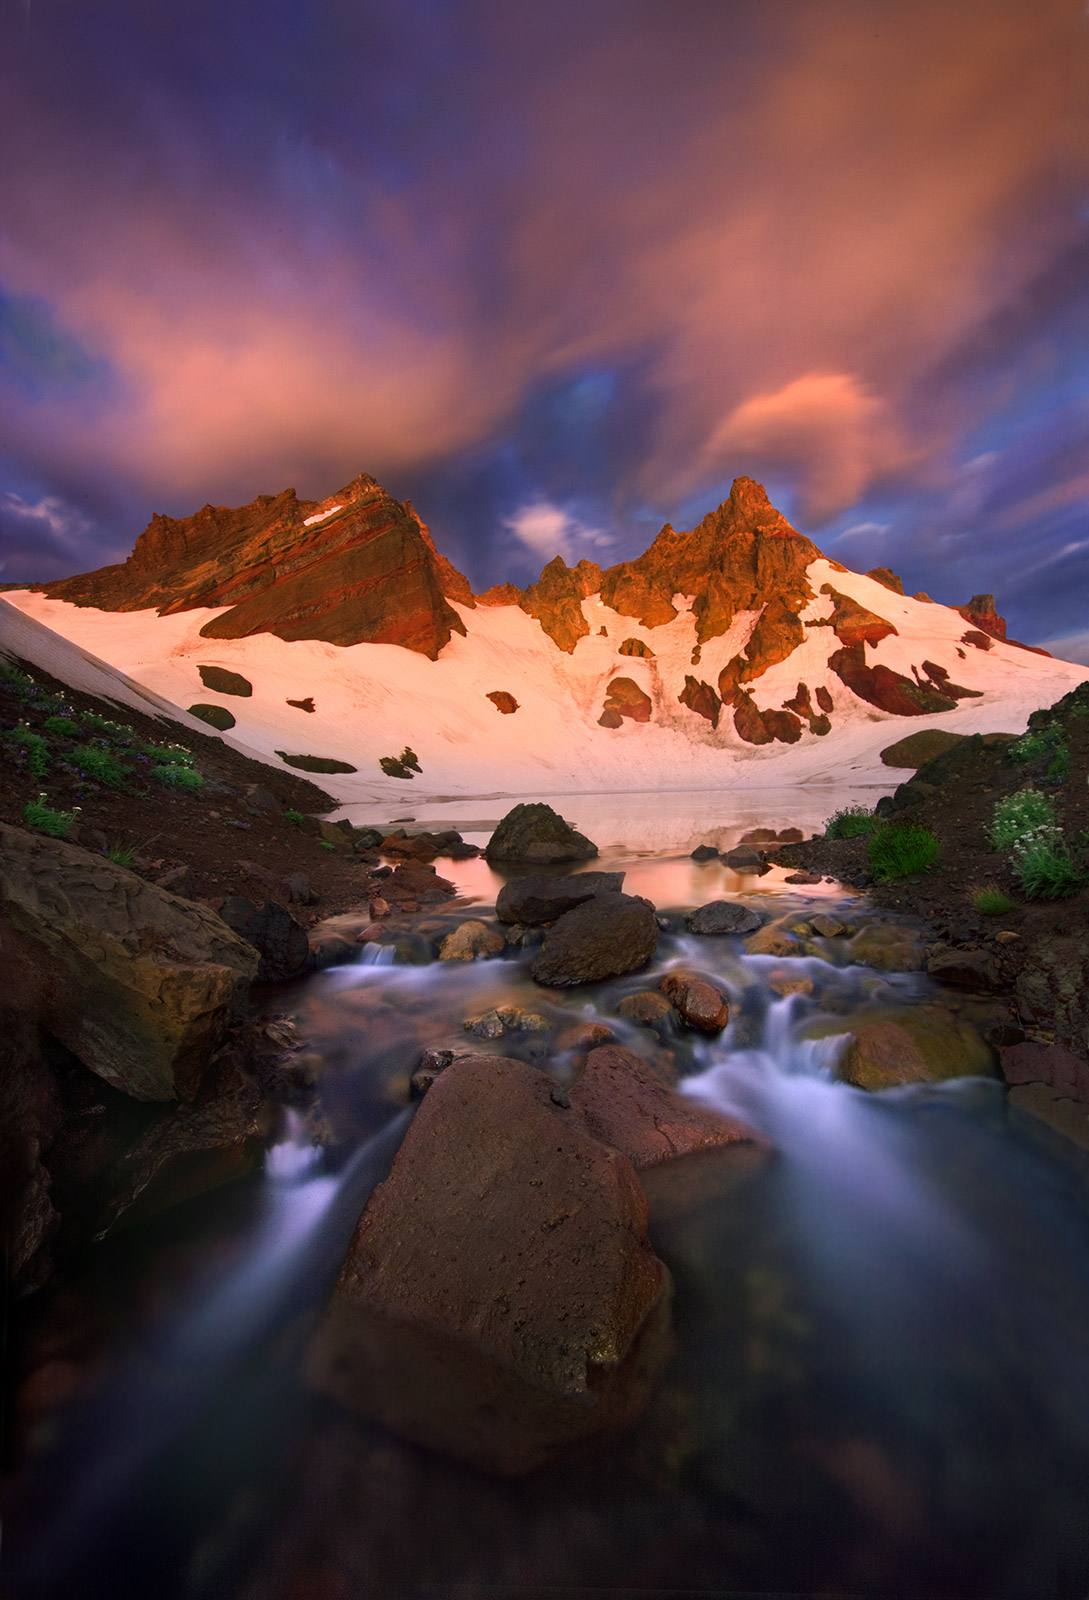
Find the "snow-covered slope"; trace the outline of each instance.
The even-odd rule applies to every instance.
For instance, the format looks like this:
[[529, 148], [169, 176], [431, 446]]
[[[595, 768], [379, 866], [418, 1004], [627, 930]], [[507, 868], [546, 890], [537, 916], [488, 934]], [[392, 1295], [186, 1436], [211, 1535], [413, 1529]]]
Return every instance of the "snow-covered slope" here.
[[[982, 647], [963, 640], [969, 625], [955, 609], [894, 593], [880, 583], [820, 559], [805, 573], [815, 597], [799, 613], [806, 637], [790, 655], [744, 685], [758, 711], [780, 708], [803, 684], [832, 704], [823, 736], [804, 722], [797, 742], [751, 744], [739, 735], [728, 705], [716, 726], [678, 700], [688, 675], [715, 685], [721, 670], [744, 649], [759, 612], [738, 612], [727, 633], [703, 643], [695, 666], [696, 625], [686, 596], [673, 597], [680, 616], [651, 628], [606, 606], [597, 593], [581, 601], [589, 632], [566, 654], [520, 606], [456, 605], [467, 632], [451, 637], [436, 660], [397, 645], [369, 643], [340, 646], [314, 640], [286, 641], [268, 632], [231, 640], [199, 637], [216, 610], [107, 612], [27, 591], [9, 591], [7, 603], [175, 706], [217, 702], [238, 719], [230, 741], [275, 763], [278, 751], [333, 757], [358, 769], [336, 777], [335, 788], [344, 801], [432, 799], [442, 796], [508, 796], [632, 789], [760, 788], [797, 784], [888, 784], [894, 776], [879, 760], [880, 750], [909, 732], [936, 725], [954, 732], [1022, 731], [1030, 714], [1089, 678], [1089, 667], [1057, 661], [995, 638]], [[938, 714], [894, 715], [860, 699], [828, 665], [841, 642], [827, 624], [835, 603], [826, 583], [898, 630], [863, 649], [865, 662], [917, 680], [924, 663], [944, 669], [953, 685], [979, 693]], [[618, 677], [630, 680], [651, 699], [649, 721], [600, 725], [608, 685]], [[254, 685], [250, 698], [213, 693], [200, 681], [199, 664], [239, 672]], [[398, 755], [406, 744], [416, 753], [423, 773], [408, 781], [383, 776], [378, 758]], [[519, 709], [504, 715], [487, 696], [498, 690], [513, 696]], [[619, 654], [622, 641], [641, 640], [653, 655]], [[313, 698], [313, 713], [286, 703]]]

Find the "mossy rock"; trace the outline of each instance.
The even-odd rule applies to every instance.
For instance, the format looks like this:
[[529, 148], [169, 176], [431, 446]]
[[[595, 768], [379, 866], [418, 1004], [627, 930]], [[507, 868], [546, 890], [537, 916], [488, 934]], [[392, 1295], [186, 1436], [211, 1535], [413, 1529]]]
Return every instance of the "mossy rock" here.
[[[872, 1092], [913, 1083], [940, 1082], [963, 1076], [996, 1076], [993, 1052], [972, 1024], [959, 1018], [939, 1005], [910, 1008], [885, 1007], [852, 1017], [849, 1025], [850, 1040], [836, 1068], [837, 1079]], [[803, 1035], [811, 1040], [845, 1032], [843, 1019], [824, 1018], [807, 1026]]]
[[253, 685], [242, 675], [214, 665], [198, 665], [198, 671], [204, 686], [214, 692], [245, 697], [253, 696]]
[[929, 728], [914, 732], [882, 750], [879, 755], [882, 763], [888, 767], [917, 769], [927, 762], [945, 753], [961, 742], [964, 736], [943, 729]]
[[355, 766], [332, 758], [303, 754], [291, 754], [277, 750], [276, 755], [286, 764], [302, 771], [321, 773], [353, 773], [358, 770]]
[[213, 704], [200, 703], [192, 705], [188, 708], [189, 714], [207, 723], [220, 731], [226, 731], [236, 726], [236, 719], [226, 708]]

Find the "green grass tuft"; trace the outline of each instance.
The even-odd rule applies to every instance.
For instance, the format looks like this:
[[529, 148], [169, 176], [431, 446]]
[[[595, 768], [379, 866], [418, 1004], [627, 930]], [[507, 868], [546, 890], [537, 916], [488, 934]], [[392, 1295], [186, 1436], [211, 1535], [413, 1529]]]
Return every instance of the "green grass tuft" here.
[[288, 823], [297, 828], [302, 827], [306, 820], [304, 814], [293, 808], [288, 808], [284, 813], [284, 818]]
[[71, 754], [71, 759], [77, 764], [83, 775], [108, 788], [119, 788], [130, 770], [122, 766], [113, 753], [97, 744], [86, 744], [76, 747]]
[[203, 776], [192, 767], [170, 763], [165, 763], [154, 766], [150, 769], [150, 775], [165, 786], [192, 792], [198, 791], [203, 785]]
[[970, 900], [973, 908], [983, 915], [992, 916], [1004, 915], [1016, 909], [1018, 904], [1001, 889], [993, 885], [988, 885], [971, 892]]
[[871, 835], [880, 825], [880, 819], [868, 808], [858, 805], [853, 805], [838, 810], [825, 822], [825, 837], [830, 840], [863, 837]]
[[868, 859], [875, 878], [880, 881], [892, 880], [916, 875], [929, 871], [938, 861], [940, 854], [940, 841], [928, 829], [916, 824], [890, 824], [879, 828], [870, 836], [867, 847]]
[[79, 724], [68, 717], [61, 715], [48, 717], [42, 724], [43, 731], [67, 738], [76, 739], [82, 737], [82, 730]]
[[23, 726], [4, 732], [4, 741], [12, 746], [16, 763], [27, 770], [36, 778], [44, 778], [51, 767], [52, 758], [47, 741], [38, 733]]
[[50, 836], [66, 840], [70, 835], [71, 828], [76, 819], [74, 812], [68, 813], [59, 811], [46, 805], [44, 793], [37, 800], [28, 802], [23, 811], [23, 819], [26, 824]]
[[192, 753], [184, 747], [177, 745], [172, 745], [164, 747], [151, 744], [144, 744], [141, 748], [142, 753], [157, 764], [162, 765], [177, 765], [191, 767], [193, 763]]

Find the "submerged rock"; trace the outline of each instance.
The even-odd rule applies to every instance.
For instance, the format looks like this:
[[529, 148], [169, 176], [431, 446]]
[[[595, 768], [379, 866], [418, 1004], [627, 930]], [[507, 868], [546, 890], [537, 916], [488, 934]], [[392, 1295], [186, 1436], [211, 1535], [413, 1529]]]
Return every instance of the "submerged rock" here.
[[469, 962], [479, 957], [495, 956], [505, 948], [505, 940], [502, 933], [478, 920], [470, 920], [461, 924], [444, 939], [439, 951], [439, 961]]
[[734, 901], [718, 900], [706, 904], [685, 914], [685, 923], [689, 932], [699, 935], [733, 935], [748, 934], [761, 927], [765, 919], [758, 911]]
[[578, 1113], [553, 1098], [551, 1079], [518, 1061], [478, 1054], [454, 1061], [430, 1085], [385, 1182], [378, 1186], [363, 1213], [307, 1363], [308, 1382], [351, 1409], [420, 1444], [501, 1474], [522, 1474], [586, 1440], [625, 1428], [640, 1413], [669, 1352], [670, 1276], [647, 1242], [647, 1204], [630, 1162], [585, 1132]]
[[817, 1023], [804, 1030], [808, 1038], [849, 1031], [849, 1041], [835, 1071], [838, 1078], [857, 1087], [873, 1091], [912, 1083], [939, 1082], [962, 1076], [995, 1076], [994, 1054], [974, 1027], [938, 1005], [909, 1008], [888, 1008], [850, 1022], [846, 1029], [842, 1021]]
[[561, 917], [548, 933], [531, 971], [539, 983], [564, 987], [620, 975], [643, 968], [656, 950], [659, 931], [653, 905], [646, 899], [613, 892], [595, 897]]
[[686, 1025], [704, 1032], [717, 1033], [727, 1026], [729, 1018], [729, 1006], [726, 997], [711, 984], [693, 974], [682, 971], [672, 971], [662, 979], [660, 986], [663, 993], [671, 1002]]

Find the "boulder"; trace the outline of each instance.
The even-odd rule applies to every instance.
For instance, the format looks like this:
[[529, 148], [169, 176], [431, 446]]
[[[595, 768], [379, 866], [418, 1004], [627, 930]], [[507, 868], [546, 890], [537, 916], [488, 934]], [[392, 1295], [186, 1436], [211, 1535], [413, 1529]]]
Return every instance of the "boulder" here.
[[439, 951], [439, 961], [469, 962], [480, 956], [485, 957], [499, 954], [505, 947], [505, 940], [502, 933], [478, 920], [467, 920], [454, 929], [443, 941]]
[[198, 665], [198, 670], [204, 687], [214, 692], [249, 698], [253, 693], [252, 683], [241, 674], [213, 665]]
[[718, 900], [706, 904], [685, 914], [685, 922], [689, 932], [699, 935], [738, 935], [751, 933], [762, 925], [764, 918], [758, 911], [734, 901]]
[[738, 845], [724, 854], [722, 858], [725, 864], [733, 870], [743, 874], [764, 872], [766, 864], [760, 851], [749, 845]]
[[641, 1026], [654, 1027], [675, 1015], [671, 1002], [659, 991], [644, 990], [625, 997], [619, 1001], [616, 1007], [617, 1014]]
[[618, 653], [625, 656], [651, 659], [655, 658], [655, 653], [645, 641], [634, 637], [628, 637], [618, 647]]
[[1026, 1040], [999, 1049], [1001, 1072], [1007, 1083], [1013, 1085], [1040, 1083], [1048, 1085], [1058, 1097], [1089, 1105], [1089, 1062], [1060, 1044]]
[[953, 748], [965, 736], [941, 729], [924, 729], [907, 736], [882, 750], [879, 755], [882, 763], [889, 767], [918, 769], [927, 762]]
[[679, 697], [679, 702], [710, 722], [713, 729], [717, 728], [722, 704], [720, 697], [709, 684], [690, 675], [686, 675], [684, 688]]
[[219, 913], [224, 922], [259, 952], [260, 962], [256, 976], [257, 982], [268, 983], [286, 981], [300, 975], [306, 967], [310, 948], [307, 933], [293, 918], [284, 906], [275, 901], [267, 900], [259, 906], [241, 896], [230, 896], [224, 902]]
[[[994, 1076], [993, 1053], [973, 1026], [935, 1005], [880, 1013], [850, 1026], [850, 1041], [835, 1071], [840, 1080], [870, 1091], [919, 1082], [939, 1082], [966, 1075]], [[842, 1022], [822, 1025], [825, 1033], [843, 1031]]]
[[660, 985], [662, 992], [671, 1002], [686, 1025], [703, 1032], [717, 1033], [727, 1026], [729, 1018], [729, 1006], [726, 997], [714, 986], [693, 974], [683, 971], [672, 971], [663, 978]]
[[691, 859], [702, 862], [718, 858], [720, 853], [717, 847], [709, 845], [704, 845], [700, 844], [691, 853]]
[[117, 1185], [96, 1238], [99, 1239], [252, 1171], [260, 1163], [270, 1123], [264, 1097], [257, 1083], [236, 1065], [219, 1070], [211, 1081], [206, 1080], [194, 1104], [178, 1106], [161, 1119], [120, 1159], [114, 1174]]
[[384, 897], [390, 902], [405, 902], [430, 903], [455, 897], [457, 892], [454, 884], [438, 875], [433, 867], [416, 863], [402, 863], [396, 867], [391, 875], [383, 880]]
[[647, 1204], [630, 1162], [585, 1132], [581, 1118], [544, 1074], [515, 1060], [472, 1054], [454, 1061], [432, 1081], [400, 1148], [388, 1179], [376, 1188], [361, 1217], [329, 1305], [309, 1352], [305, 1374], [311, 1386], [412, 1441], [504, 1475], [522, 1474], [593, 1437], [615, 1433], [638, 1417], [669, 1352], [670, 1276], [647, 1242]]
[[569, 1091], [570, 1105], [581, 1117], [588, 1134], [622, 1153], [637, 1171], [700, 1150], [744, 1143], [768, 1149], [762, 1138], [740, 1123], [666, 1087], [639, 1054], [620, 1046], [608, 1045], [590, 1051], [583, 1071]]
[[[37, 1027], [28, 1020], [0, 1012], [4, 1041], [4, 1069], [0, 1076], [0, 1216], [3, 1220], [7, 1266], [11, 1281], [21, 1286], [24, 1273], [37, 1283], [49, 1269], [40, 1256], [61, 1221], [51, 1201], [51, 1178], [42, 1160], [62, 1124], [63, 1110], [56, 1076], [43, 1054]], [[45, 1264], [46, 1272], [34, 1272], [38, 1264]]]
[[283, 880], [283, 886], [289, 902], [307, 905], [315, 903], [318, 897], [313, 891], [308, 875], [300, 871], [287, 875]]
[[885, 971], [913, 972], [922, 970], [926, 962], [925, 949], [921, 935], [905, 926], [892, 923], [874, 922], [863, 927], [851, 939], [848, 947], [850, 963]]
[[927, 960], [926, 967], [927, 973], [941, 983], [976, 992], [989, 992], [1000, 986], [1000, 980], [993, 956], [986, 950], [974, 950], [949, 949], [938, 953]]
[[821, 593], [830, 594], [835, 604], [830, 624], [841, 644], [848, 647], [860, 646], [864, 644], [875, 645], [887, 636], [897, 634], [898, 630], [885, 619], [873, 613], [852, 598], [835, 590], [830, 584], [823, 584]]
[[25, 1019], [40, 1023], [94, 1073], [138, 1100], [191, 1099], [230, 1023], [241, 1015], [248, 987], [260, 964], [257, 952], [206, 906], [176, 897], [106, 859], [65, 842], [0, 824], [0, 952], [9, 1004]]
[[500, 889], [496, 902], [496, 915], [501, 922], [532, 926], [552, 922], [579, 905], [604, 893], [613, 893], [621, 890], [624, 873], [587, 872], [558, 877], [535, 875], [511, 879]]
[[778, 957], [805, 956], [808, 952], [801, 938], [788, 924], [790, 920], [781, 918], [768, 923], [747, 937], [744, 944], [745, 954]]
[[531, 971], [539, 983], [564, 987], [637, 971], [646, 965], [656, 950], [659, 930], [653, 905], [645, 899], [614, 892], [600, 895], [562, 916], [547, 935]]
[[837, 937], [845, 935], [847, 931], [846, 925], [833, 916], [823, 913], [817, 913], [809, 918], [810, 925], [815, 933], [823, 937]]
[[523, 804], [515, 806], [501, 821], [493, 833], [484, 853], [488, 862], [518, 862], [551, 863], [590, 859], [598, 855], [597, 847], [568, 823], [551, 807], [542, 803]]

